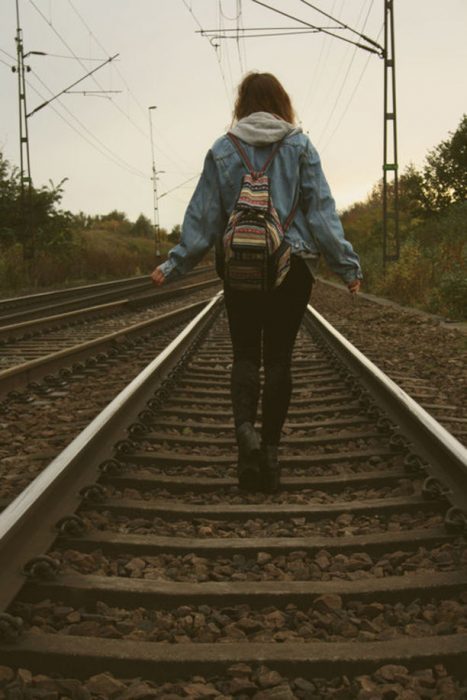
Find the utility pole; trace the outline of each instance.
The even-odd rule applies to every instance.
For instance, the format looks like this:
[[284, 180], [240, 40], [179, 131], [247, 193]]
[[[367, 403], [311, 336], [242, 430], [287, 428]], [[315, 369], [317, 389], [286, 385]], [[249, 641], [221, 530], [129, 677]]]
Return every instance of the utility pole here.
[[153, 191], [153, 220], [154, 232], [155, 252], [158, 259], [160, 256], [160, 241], [159, 216], [157, 186], [157, 172], [155, 162], [155, 160], [153, 130], [152, 119], [152, 110], [158, 108], [154, 105], [148, 107], [150, 132], [150, 133], [152, 164], [152, 178], [151, 176]]
[[33, 259], [35, 251], [35, 240], [34, 229], [31, 225], [30, 217], [31, 213], [32, 184], [31, 173], [28, 128], [27, 113], [25, 72], [30, 70], [29, 66], [24, 65], [24, 52], [22, 34], [22, 30], [20, 26], [19, 7], [19, 0], [16, 1], [17, 34], [16, 32], [17, 64], [13, 69], [18, 75], [19, 119], [20, 161], [20, 190], [21, 228], [24, 237], [23, 244], [23, 253], [24, 259]]
[[[29, 51], [24, 54], [23, 35], [20, 23], [19, 0], [16, 0], [16, 10], [17, 30], [15, 39], [17, 50], [17, 65], [12, 67], [12, 71], [18, 74], [19, 127], [20, 153], [20, 229], [22, 234], [23, 258], [33, 263], [35, 256], [35, 228], [32, 219], [33, 210], [32, 201], [33, 193], [31, 171], [28, 125], [28, 119], [37, 112], [62, 95], [71, 93], [70, 89], [103, 67], [117, 58], [119, 54], [112, 56], [64, 89], [35, 108], [31, 112], [27, 112], [26, 95], [26, 86], [25, 73], [32, 69], [24, 63], [24, 59], [31, 55], [47, 56], [44, 51]], [[115, 91], [93, 91], [93, 94], [111, 92]], [[34, 279], [34, 268], [31, 264], [31, 278]]]
[[398, 260], [400, 252], [399, 233], [398, 164], [397, 153], [397, 123], [396, 100], [395, 67], [394, 19], [393, 10], [393, 0], [384, 0], [384, 139], [383, 186], [383, 264], [384, 268], [387, 262]]

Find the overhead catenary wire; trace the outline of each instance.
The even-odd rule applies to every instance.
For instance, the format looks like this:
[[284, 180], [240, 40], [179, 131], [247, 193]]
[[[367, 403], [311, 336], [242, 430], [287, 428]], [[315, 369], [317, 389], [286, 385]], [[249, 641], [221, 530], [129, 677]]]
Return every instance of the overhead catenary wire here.
[[[98, 151], [115, 165], [125, 170], [129, 173], [136, 176], [148, 179], [147, 175], [141, 174], [137, 171], [131, 170], [117, 161], [95, 144], [72, 124], [58, 111], [56, 107], [52, 105], [50, 109], [58, 115], [77, 135]], [[44, 96], [28, 81], [28, 87], [40, 97]]]
[[333, 21], [337, 22], [344, 28], [362, 38], [369, 43], [373, 44], [376, 47], [381, 50], [382, 48], [378, 42], [363, 34], [363, 30], [360, 32], [352, 28], [348, 25], [341, 21], [335, 18], [320, 8], [313, 4], [307, 0], [300, 0], [301, 2], [325, 16]]
[[[91, 76], [95, 71], [99, 70], [103, 66], [98, 66], [92, 71], [87, 73], [86, 75], [75, 81], [70, 85], [62, 90], [57, 94], [52, 97], [48, 100], [38, 106], [26, 115], [27, 118], [31, 116], [46, 106], [50, 104], [51, 101], [56, 99], [63, 94], [69, 91], [70, 88], [73, 87], [81, 82], [86, 78]], [[114, 56], [109, 58], [103, 65], [107, 64], [114, 60], [118, 54]]]
[[[318, 139], [318, 144], [330, 127], [330, 124], [346, 84], [355, 59], [357, 52], [357, 47], [354, 47], [348, 67], [343, 77], [329, 115]], [[362, 28], [362, 32], [365, 28], [374, 4], [374, 0], [369, 0], [369, 4]], [[357, 22], [359, 22], [364, 8], [364, 4], [363, 2]]]
[[[327, 58], [329, 54], [329, 44], [331, 40], [329, 36], [325, 35], [324, 36], [321, 42], [318, 60], [314, 63], [314, 67], [312, 75], [310, 79], [308, 89], [303, 103], [302, 110], [304, 114], [307, 108], [307, 107], [312, 105], [315, 101], [317, 92], [316, 88], [324, 72], [320, 66], [325, 66]], [[333, 0], [331, 11], [334, 12], [337, 0]]]
[[11, 59], [11, 60], [16, 62], [16, 57], [12, 55], [6, 51], [4, 49], [0, 48], [0, 52], [7, 56], [7, 57]]
[[[356, 94], [361, 82], [370, 62], [371, 56], [368, 56], [358, 79], [339, 119], [334, 129], [321, 149], [322, 154], [326, 150], [340, 126]], [[379, 38], [383, 30], [383, 24], [378, 33], [377, 38]]]
[[[243, 34], [241, 39], [261, 38], [265, 38], [281, 36], [293, 36], [306, 34], [317, 33], [316, 30], [309, 29], [300, 30], [283, 32], [278, 32], [251, 34]], [[231, 36], [223, 34], [213, 34], [210, 39], [226, 39], [237, 40], [237, 37], [235, 35]]]
[[97, 62], [105, 60], [104, 58], [89, 57], [85, 57], [79, 56], [75, 58], [75, 56], [66, 55], [58, 54], [53, 54], [48, 52], [42, 55], [48, 57], [64, 59], [75, 60], [89, 61], [93, 62]]
[[241, 0], [237, 0], [237, 6], [236, 29], [236, 45], [240, 68], [242, 75], [244, 72], [244, 67], [243, 60], [240, 43], [240, 29], [242, 13], [242, 9]]
[[[259, 31], [257, 32], [266, 31], [297, 31], [297, 26], [290, 27], [286, 27], [274, 26], [272, 27], [252, 27], [242, 28], [242, 32], [245, 34], [249, 31]], [[207, 36], [218, 31], [218, 29], [203, 29], [196, 32]], [[226, 35], [229, 32], [236, 33], [238, 28], [224, 28], [223, 31]], [[307, 29], [299, 30], [304, 33], [314, 32], [317, 30]], [[329, 29], [342, 29], [341, 27], [335, 26], [323, 27]]]
[[[55, 110], [52, 104], [51, 109], [77, 133], [87, 142], [102, 154], [117, 165], [131, 174], [144, 179], [149, 179], [147, 174], [137, 169], [114, 152], [107, 146], [75, 115], [59, 99], [58, 103], [67, 114], [78, 123], [81, 128], [95, 141], [95, 143], [85, 136], [72, 124], [56, 109]], [[53, 94], [53, 92], [34, 70], [32, 74], [49, 93]], [[43, 95], [30, 81], [27, 81], [28, 86], [43, 99], [45, 99]]]
[[[51, 108], [68, 126], [92, 147], [94, 148], [112, 163], [125, 170], [130, 174], [144, 179], [148, 179], [147, 175], [126, 161], [108, 147], [94, 134], [59, 100], [57, 101], [65, 112], [66, 112], [79, 124], [80, 128], [89, 134], [90, 139], [81, 132], [72, 124], [58, 110], [51, 106]], [[45, 83], [35, 71], [31, 69], [32, 74], [52, 96], [54, 93]], [[45, 98], [30, 81], [27, 81], [28, 87], [46, 102]], [[3, 49], [0, 49], [0, 51], [16, 62], [16, 58]], [[5, 65], [11, 68], [5, 61]]]
[[[96, 44], [104, 53], [107, 57], [109, 53], [106, 48], [93, 31], [81, 13], [77, 9], [72, 0], [68, 0], [69, 5], [81, 23], [85, 28]], [[122, 81], [127, 91], [127, 94], [130, 96], [141, 112], [145, 119], [147, 118], [147, 108], [144, 107], [133, 92], [118, 66], [115, 67], [116, 72]], [[176, 155], [179, 161], [178, 163], [158, 142], [155, 145], [156, 150], [163, 154], [163, 156], [178, 168], [180, 163], [187, 163], [178, 153]], [[148, 141], [150, 140], [150, 135], [148, 131], [141, 132], [141, 130], [129, 116], [128, 114], [125, 114], [126, 118], [137, 127], [140, 132], [143, 133]]]
[[[97, 46], [108, 56], [108, 51], [106, 49], [92, 30], [82, 15], [77, 9], [72, 1], [73, 0], [68, 0], [68, 2], [73, 11], [93, 39]], [[124, 84], [129, 94], [141, 111], [142, 114], [146, 120], [147, 115], [147, 111], [139, 101], [132, 91], [123, 75], [116, 65], [116, 71]]]
[[[221, 44], [219, 48], [220, 49], [218, 55], [221, 59], [221, 55], [225, 57], [225, 61], [227, 68], [227, 72], [229, 77], [230, 87], [227, 98], [230, 107], [231, 103], [231, 96], [234, 90], [234, 82], [232, 68], [232, 63], [230, 57], [229, 47]], [[221, 13], [219, 13], [219, 31], [223, 30], [224, 26], [224, 19]]]
[[160, 195], [159, 196], [159, 200], [163, 197], [168, 195], [184, 186], [195, 179], [200, 177], [201, 173], [197, 173], [197, 174], [187, 179], [181, 183], [168, 190]]
[[289, 14], [283, 11], [273, 7], [259, 0], [251, 0], [253, 2], [290, 19], [294, 20], [308, 27], [317, 29], [320, 32], [327, 34], [347, 43], [357, 46], [371, 53], [382, 56], [383, 51], [382, 46], [380, 50], [352, 40], [330, 31], [330, 30], [323, 28]]
[[[225, 73], [222, 64], [222, 57], [224, 56], [230, 83], [230, 89], [227, 85], [227, 81], [225, 81], [226, 94], [229, 107], [231, 110], [232, 100], [231, 95], [233, 94], [234, 86], [231, 61], [228, 46], [223, 47], [222, 43], [217, 45], [213, 44], [212, 39], [210, 42], [216, 49], [216, 53], [221, 71], [225, 77]], [[218, 20], [219, 34], [224, 28], [224, 21], [220, 6], [220, 0], [219, 0], [218, 7]]]
[[226, 14], [223, 10], [222, 4], [222, 0], [219, 0], [219, 6], [220, 12], [223, 18], [230, 21], [238, 21], [239, 18], [241, 14], [241, 7], [239, 10], [239, 5], [238, 0], [236, 0], [236, 3], [237, 13], [235, 17], [231, 17]]
[[[40, 9], [33, 0], [29, 0], [30, 3], [59, 39], [67, 49], [71, 53], [84, 70], [86, 67], [81, 60], [53, 24]], [[111, 103], [139, 132], [146, 139], [148, 138], [147, 133], [133, 120], [125, 112], [112, 98]], [[92, 79], [101, 90], [105, 90], [102, 86], [93, 75]]]
[[[219, 45], [214, 44], [210, 39], [210, 44], [214, 50], [224, 86], [226, 94], [227, 101], [229, 105], [229, 110], [231, 107], [231, 99], [229, 89], [227, 85], [226, 77], [223, 69], [221, 60], [218, 51]], [[204, 31], [202, 25], [194, 13], [191, 6], [188, 4], [187, 0], [182, 0], [185, 7], [192, 17], [196, 24], [202, 32]]]

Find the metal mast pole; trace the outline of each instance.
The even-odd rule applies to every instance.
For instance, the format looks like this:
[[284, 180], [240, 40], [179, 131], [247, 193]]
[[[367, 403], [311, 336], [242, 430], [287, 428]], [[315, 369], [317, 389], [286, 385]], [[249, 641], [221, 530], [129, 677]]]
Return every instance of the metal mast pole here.
[[31, 70], [24, 63], [24, 53], [22, 35], [22, 30], [20, 26], [19, 7], [19, 0], [16, 1], [17, 34], [16, 32], [17, 62], [16, 71], [18, 75], [19, 124], [20, 156], [20, 180], [21, 212], [22, 219], [21, 226], [24, 235], [23, 246], [23, 255], [25, 259], [33, 259], [35, 244], [33, 231], [30, 228], [30, 223], [29, 219], [32, 182], [31, 175], [30, 156], [27, 113], [25, 71]]
[[384, 0], [384, 152], [383, 175], [383, 265], [385, 269], [386, 262], [399, 260], [400, 251], [399, 230], [398, 166], [397, 153], [397, 124], [396, 101], [395, 66], [394, 18], [393, 13], [393, 0]]
[[[16, 0], [17, 30], [16, 38], [17, 50], [17, 64], [16, 71], [18, 75], [19, 120], [20, 152], [20, 160], [21, 188], [23, 193], [25, 184], [31, 184], [30, 154], [29, 150], [28, 129], [26, 99], [25, 70], [30, 70], [24, 66], [24, 53], [22, 35], [22, 30], [20, 26], [19, 11], [19, 0]], [[26, 160], [27, 167], [27, 173], [26, 175], [24, 166]]]
[[153, 188], [153, 215], [155, 239], [155, 252], [157, 257], [160, 257], [160, 243], [159, 220], [158, 198], [157, 191], [157, 172], [155, 162], [154, 143], [152, 121], [152, 110], [156, 109], [157, 107], [153, 105], [148, 108], [149, 114], [150, 135], [152, 162], [152, 177], [151, 177]]

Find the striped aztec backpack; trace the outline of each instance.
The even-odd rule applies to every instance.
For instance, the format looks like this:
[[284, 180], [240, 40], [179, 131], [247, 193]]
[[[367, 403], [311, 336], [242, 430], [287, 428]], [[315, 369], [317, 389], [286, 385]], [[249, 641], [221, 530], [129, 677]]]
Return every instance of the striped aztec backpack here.
[[269, 178], [266, 173], [281, 145], [281, 140], [276, 144], [261, 171], [255, 171], [242, 144], [231, 132], [228, 136], [236, 147], [248, 172], [243, 176], [240, 193], [234, 208], [231, 212], [223, 238], [223, 263], [224, 279], [232, 289], [244, 291], [269, 291], [276, 288], [282, 283], [290, 268], [290, 247], [284, 236], [294, 217], [296, 210], [295, 204], [283, 226], [271, 199]]

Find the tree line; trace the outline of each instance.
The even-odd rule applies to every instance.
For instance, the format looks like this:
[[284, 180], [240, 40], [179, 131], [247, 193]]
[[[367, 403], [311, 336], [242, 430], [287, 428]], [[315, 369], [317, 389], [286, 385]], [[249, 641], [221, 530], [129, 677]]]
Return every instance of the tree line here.
[[[0, 292], [7, 294], [23, 289], [64, 284], [77, 279], [85, 281], [99, 278], [99, 265], [102, 277], [136, 274], [149, 271], [154, 266], [155, 237], [156, 231], [148, 217], [142, 213], [132, 222], [123, 211], [113, 210], [106, 214], [91, 215], [81, 212], [74, 214], [62, 208], [62, 202], [66, 178], [57, 185], [50, 181], [48, 185], [38, 188], [26, 185], [22, 188], [19, 169], [13, 167], [0, 151]], [[176, 226], [170, 234], [162, 227], [157, 232], [162, 251], [168, 247], [168, 240], [178, 239], [180, 226]], [[112, 244], [111, 236], [115, 237]]]
[[399, 177], [399, 199], [401, 252], [399, 261], [390, 263], [383, 270], [382, 253], [382, 182], [377, 183], [365, 201], [355, 203], [340, 214], [347, 236], [361, 256], [365, 279], [364, 284], [367, 290], [409, 305], [415, 305], [429, 311], [457, 318], [467, 318], [467, 275], [466, 271], [467, 245], [466, 227], [467, 221], [467, 115], [463, 115], [457, 130], [427, 153], [423, 166], [417, 168], [411, 163]]
[[[409, 165], [399, 177], [399, 196], [401, 251], [400, 260], [384, 268], [382, 260], [382, 181], [376, 184], [365, 201], [355, 203], [341, 213], [346, 234], [361, 256], [366, 290], [435, 312], [458, 318], [465, 318], [467, 313], [466, 237], [467, 205], [467, 115], [463, 115], [457, 130], [427, 153], [424, 164], [419, 168]], [[73, 214], [61, 208], [65, 179], [55, 186], [51, 181], [47, 187], [21, 189], [20, 173], [0, 154], [0, 289], [7, 291], [50, 284], [60, 284], [77, 279], [95, 279], [101, 269], [106, 276], [128, 275], [152, 269], [155, 228], [143, 213], [132, 223], [123, 211], [114, 210], [104, 215]], [[163, 228], [158, 231], [162, 252], [179, 241], [181, 228], [178, 224], [169, 232]], [[80, 272], [76, 271], [76, 260], [80, 261]]]

